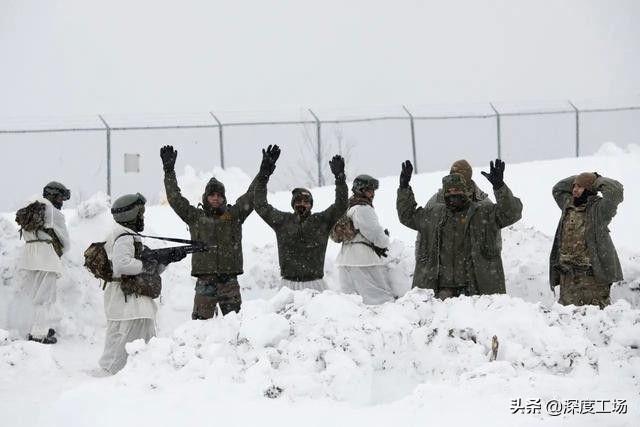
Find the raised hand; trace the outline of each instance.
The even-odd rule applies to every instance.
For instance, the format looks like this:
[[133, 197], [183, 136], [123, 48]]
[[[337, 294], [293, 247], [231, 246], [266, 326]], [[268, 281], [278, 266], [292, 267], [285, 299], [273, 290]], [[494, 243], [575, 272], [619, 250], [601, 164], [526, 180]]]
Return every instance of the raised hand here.
[[343, 157], [339, 155], [335, 155], [329, 163], [331, 171], [336, 179], [341, 178], [339, 177], [344, 177], [345, 163], [344, 159]]
[[269, 145], [267, 149], [262, 149], [262, 162], [260, 168], [261, 173], [268, 176], [274, 172], [276, 163], [280, 155], [280, 148], [276, 145]]
[[481, 171], [482, 175], [490, 182], [495, 190], [501, 188], [504, 184], [504, 176], [505, 164], [501, 159], [496, 159], [495, 162], [491, 161], [490, 164], [490, 172], [488, 173]]
[[402, 170], [400, 176], [400, 188], [407, 188], [409, 185], [413, 171], [413, 167], [410, 161], [408, 160], [402, 163]]
[[163, 169], [166, 171], [170, 171], [174, 170], [177, 156], [177, 151], [170, 145], [166, 145], [161, 148], [160, 153], [161, 158], [163, 163]]

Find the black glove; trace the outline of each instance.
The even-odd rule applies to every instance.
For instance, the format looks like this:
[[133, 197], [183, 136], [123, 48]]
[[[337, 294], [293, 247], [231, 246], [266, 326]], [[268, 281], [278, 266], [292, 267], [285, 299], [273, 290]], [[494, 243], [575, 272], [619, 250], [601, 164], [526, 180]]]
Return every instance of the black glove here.
[[269, 176], [274, 172], [277, 160], [280, 155], [280, 148], [276, 145], [269, 145], [267, 149], [262, 149], [262, 162], [260, 168], [260, 172], [262, 175]]
[[163, 168], [165, 172], [173, 171], [175, 167], [175, 164], [177, 156], [177, 151], [170, 145], [166, 145], [161, 148], [160, 153], [161, 158], [163, 163]]
[[180, 261], [185, 258], [187, 254], [186, 251], [182, 250], [176, 248], [175, 250], [174, 248], [166, 258], [167, 263], [166, 264], [162, 264], [167, 265], [171, 263]]
[[504, 184], [504, 179], [503, 181], [505, 167], [505, 163], [499, 159], [495, 159], [495, 166], [493, 161], [490, 162], [490, 172], [488, 173], [481, 171], [482, 175], [492, 184], [494, 190], [501, 188]]
[[380, 257], [387, 257], [388, 248], [382, 248], [375, 246], [373, 246], [373, 249], [377, 256], [378, 255]]
[[159, 262], [154, 259], [149, 258], [145, 259], [141, 259], [143, 266], [142, 273], [153, 274], [157, 272]]
[[390, 236], [390, 234], [388, 230], [389, 229], [384, 229], [384, 233], [388, 236]]
[[402, 170], [400, 176], [400, 188], [408, 188], [412, 173], [413, 173], [413, 167], [410, 161], [408, 160], [402, 163]]
[[338, 179], [345, 178], [345, 172], [344, 174], [345, 165], [344, 158], [339, 155], [335, 155], [329, 163], [331, 171], [335, 178]]

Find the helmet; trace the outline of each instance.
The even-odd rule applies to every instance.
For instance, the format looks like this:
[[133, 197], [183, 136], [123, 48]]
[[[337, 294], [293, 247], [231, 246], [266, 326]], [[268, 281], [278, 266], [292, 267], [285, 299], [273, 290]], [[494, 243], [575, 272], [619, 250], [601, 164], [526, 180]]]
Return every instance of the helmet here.
[[379, 181], [371, 176], [363, 174], [364, 175], [358, 175], [354, 180], [352, 188], [352, 192], [355, 194], [362, 194], [364, 190], [377, 190], [379, 186]]
[[63, 184], [53, 181], [47, 184], [43, 189], [43, 197], [48, 198], [48, 197], [61, 195], [63, 200], [69, 200], [71, 194], [70, 190], [66, 188]]
[[310, 202], [312, 208], [313, 204], [313, 197], [310, 191], [304, 188], [295, 188], [292, 192], [291, 206], [294, 207], [295, 203], [296, 200], [301, 199], [305, 199]]
[[116, 199], [112, 205], [111, 212], [116, 222], [121, 223], [126, 223], [135, 221], [146, 202], [144, 196], [139, 193], [134, 194], [127, 194]]

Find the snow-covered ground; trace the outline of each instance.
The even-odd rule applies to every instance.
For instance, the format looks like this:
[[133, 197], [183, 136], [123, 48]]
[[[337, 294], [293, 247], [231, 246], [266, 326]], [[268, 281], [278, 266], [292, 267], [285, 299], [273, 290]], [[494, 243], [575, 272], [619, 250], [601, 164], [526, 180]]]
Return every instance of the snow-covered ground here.
[[[67, 275], [58, 282], [59, 344], [51, 347], [16, 339], [22, 329], [15, 260], [21, 246], [12, 214], [0, 215], [0, 415], [3, 425], [191, 425], [204, 424], [245, 425], [387, 425], [394, 423], [410, 425], [474, 423], [478, 425], [636, 425], [640, 424], [640, 254], [637, 244], [640, 195], [634, 187], [640, 163], [640, 147], [631, 144], [626, 151], [606, 143], [596, 156], [508, 165], [504, 179], [524, 204], [523, 220], [503, 232], [503, 257], [509, 296], [488, 296], [439, 301], [426, 291], [413, 290], [396, 302], [377, 307], [364, 306], [357, 296], [340, 295], [333, 261], [340, 247], [330, 242], [326, 265], [326, 280], [332, 290], [322, 294], [277, 290], [279, 276], [274, 233], [253, 213], [243, 227], [245, 273], [240, 279], [244, 299], [243, 312], [207, 321], [189, 321], [194, 282], [189, 276], [189, 260], [170, 266], [164, 275], [158, 322], [160, 336], [149, 343], [131, 343], [129, 365], [115, 377], [97, 379], [88, 375], [102, 351], [105, 324], [99, 283], [82, 268], [82, 252], [90, 242], [103, 240], [112, 223], [105, 195], [96, 195], [75, 209], [65, 211], [74, 246], [66, 259]], [[614, 305], [603, 310], [555, 305], [547, 281], [548, 255], [559, 212], [551, 196], [551, 186], [560, 179], [587, 169], [626, 183], [625, 199], [610, 227], [621, 259], [626, 281], [613, 287]], [[374, 203], [381, 220], [394, 237], [389, 264], [398, 292], [409, 290], [415, 232], [399, 224], [394, 206], [398, 177], [383, 178]], [[628, 414], [549, 414], [547, 403], [556, 399], [568, 405], [568, 400], [611, 400], [593, 411], [612, 410], [615, 399], [626, 399]], [[188, 236], [185, 226], [167, 205], [147, 207], [146, 234]], [[187, 168], [179, 179], [184, 194], [196, 204], [210, 175]], [[251, 178], [236, 169], [212, 171], [225, 183], [230, 200], [244, 192]], [[418, 175], [411, 182], [420, 203], [438, 189], [443, 172]], [[316, 210], [331, 204], [333, 187], [313, 189]], [[536, 409], [531, 399], [541, 399], [541, 414], [512, 414], [513, 400], [519, 399], [528, 410]], [[269, 194], [271, 204], [288, 211], [290, 193]], [[474, 170], [475, 181], [487, 192], [491, 187], [480, 174], [479, 167]], [[493, 336], [500, 342], [496, 361], [489, 362]]]

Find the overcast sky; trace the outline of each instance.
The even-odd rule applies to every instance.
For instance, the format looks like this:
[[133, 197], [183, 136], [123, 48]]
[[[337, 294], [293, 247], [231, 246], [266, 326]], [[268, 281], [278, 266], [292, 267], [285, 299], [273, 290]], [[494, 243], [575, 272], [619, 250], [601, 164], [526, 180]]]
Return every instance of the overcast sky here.
[[301, 106], [345, 106], [535, 100], [602, 97], [640, 93], [640, 0], [515, 1], [355, 1], [351, 0], [281, 1], [252, 0], [220, 1], [50, 1], [0, 0], [0, 116], [16, 116], [109, 113], [173, 113], [215, 110], [246, 110]]

